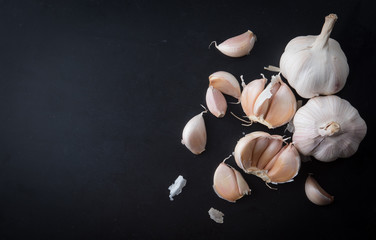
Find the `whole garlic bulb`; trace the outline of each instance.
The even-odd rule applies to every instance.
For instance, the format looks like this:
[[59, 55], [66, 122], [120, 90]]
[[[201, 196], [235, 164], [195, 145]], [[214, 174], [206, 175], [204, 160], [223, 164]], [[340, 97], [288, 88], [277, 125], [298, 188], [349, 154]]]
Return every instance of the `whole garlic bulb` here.
[[339, 158], [344, 158], [352, 156], [357, 150], [360, 143], [366, 135], [367, 129], [366, 123], [360, 116], [357, 110], [347, 101], [337, 96], [333, 95], [312, 98], [296, 112], [293, 122], [294, 122], [295, 131], [293, 135], [293, 141], [297, 149], [304, 155], [310, 155], [323, 162], [329, 162]]
[[300, 36], [293, 39], [288, 43], [280, 60], [280, 69], [283, 75], [302, 98], [311, 98], [320, 95], [330, 95], [339, 92], [344, 86], [349, 72], [349, 68], [346, 57], [337, 41], [329, 37], [337, 19], [337, 15], [331, 14], [326, 17], [320, 36]]
[[259, 177], [269, 184], [269, 182], [276, 183], [282, 183], [291, 181], [297, 174], [300, 168], [301, 161], [300, 160], [300, 156], [298, 152], [292, 144], [289, 144], [282, 147], [283, 141], [282, 136], [276, 135], [271, 135], [265, 132], [257, 131], [246, 135], [238, 141], [233, 154], [236, 162], [239, 167], [240, 168], [247, 173], [255, 175]]

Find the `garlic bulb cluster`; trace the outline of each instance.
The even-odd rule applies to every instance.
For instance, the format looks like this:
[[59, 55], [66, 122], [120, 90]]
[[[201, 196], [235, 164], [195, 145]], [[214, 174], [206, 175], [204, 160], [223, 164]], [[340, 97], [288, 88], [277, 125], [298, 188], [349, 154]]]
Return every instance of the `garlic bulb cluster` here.
[[311, 175], [309, 175], [306, 180], [305, 185], [305, 192], [308, 199], [314, 204], [322, 206], [327, 205], [333, 202], [334, 201], [334, 197], [327, 193]]
[[297, 92], [302, 98], [311, 98], [320, 95], [330, 95], [339, 92], [344, 86], [349, 72], [349, 68], [346, 57], [339, 44], [336, 40], [330, 38], [331, 32], [337, 19], [337, 15], [331, 14], [326, 17], [320, 36], [302, 36], [292, 39], [287, 45], [284, 52], [281, 57], [280, 62], [280, 69], [283, 76], [287, 79], [289, 83]]
[[240, 168], [247, 173], [256, 175], [268, 183], [270, 182], [275, 183], [282, 183], [291, 181], [297, 174], [300, 168], [301, 161], [300, 160], [300, 156], [293, 144], [290, 144], [283, 146], [283, 140], [282, 136], [276, 135], [271, 135], [265, 132], [257, 131], [246, 135], [238, 141], [233, 154], [236, 162], [239, 167]]
[[297, 149], [304, 155], [308, 156], [310, 155], [323, 162], [329, 162], [339, 158], [344, 158], [352, 156], [357, 150], [360, 143], [366, 135], [367, 129], [366, 123], [360, 116], [358, 112], [349, 102], [334, 95], [330, 96], [324, 96], [312, 98], [303, 106], [297, 111], [293, 121], [295, 129], [293, 136], [293, 141]]
[[[285, 143], [288, 138], [259, 131], [252, 132], [239, 139], [232, 154], [217, 166], [213, 178], [213, 189], [219, 197], [230, 202], [234, 202], [251, 193], [249, 186], [239, 171], [224, 162], [233, 155], [238, 167], [248, 174], [254, 175], [260, 178], [270, 187], [268, 183], [278, 184], [292, 181], [299, 171], [303, 157], [314, 156], [318, 161], [329, 162], [339, 158], [350, 157], [356, 152], [367, 131], [366, 123], [360, 116], [358, 112], [349, 102], [334, 95], [344, 87], [349, 71], [346, 57], [337, 41], [329, 38], [337, 18], [336, 14], [331, 14], [326, 17], [320, 36], [303, 36], [294, 38], [288, 43], [280, 60], [280, 67], [269, 66], [265, 69], [279, 73], [271, 78], [270, 82], [261, 74], [262, 78], [254, 80], [246, 84], [241, 76], [243, 91], [238, 81], [232, 74], [224, 71], [217, 71], [209, 76], [209, 84], [206, 94], [206, 104], [208, 109], [193, 117], [184, 127], [181, 142], [194, 154], [201, 154], [205, 149], [207, 139], [206, 130], [203, 114], [209, 111], [218, 118], [224, 117], [228, 107], [225, 95], [233, 96], [241, 106], [249, 121], [240, 118], [231, 112], [234, 116], [250, 125], [254, 122], [260, 123], [271, 129], [287, 124], [287, 130], [293, 133], [292, 143]], [[250, 30], [240, 35], [230, 38], [218, 45], [214, 40], [210, 45], [214, 43], [216, 48], [224, 54], [231, 57], [241, 57], [249, 54], [257, 38]], [[324, 190], [312, 176], [308, 176], [305, 185], [305, 192], [308, 199], [313, 203], [319, 205], [327, 205], [333, 202], [334, 198]], [[171, 201], [175, 195], [180, 193], [187, 181], [180, 175], [176, 182], [169, 187]], [[299, 108], [294, 94], [288, 85], [281, 80], [281, 73], [301, 97], [310, 99], [305, 105]], [[215, 209], [211, 208], [208, 212], [211, 218], [218, 223], [223, 223], [223, 213]]]
[[279, 74], [272, 77], [271, 81], [265, 88], [265, 84], [267, 80], [262, 74], [262, 79], [256, 79], [246, 85], [242, 79], [243, 90], [240, 99], [243, 110], [251, 121], [260, 123], [267, 126], [269, 128], [275, 128], [283, 125], [289, 122], [294, 116], [296, 109], [296, 99], [290, 88], [281, 79]]
[[207, 112], [206, 110], [205, 110], [188, 121], [183, 130], [181, 143], [187, 147], [191, 152], [197, 155], [205, 151], [205, 148], [207, 140], [207, 136], [205, 124], [203, 116], [203, 114]]
[[216, 193], [219, 197], [224, 199], [230, 202], [234, 202], [241, 198], [245, 195], [250, 195], [251, 191], [247, 183], [242, 176], [239, 171], [236, 170], [230, 166], [223, 162], [219, 164], [219, 165], [215, 171], [214, 175], [213, 184], [213, 188]]
[[253, 47], [256, 40], [256, 36], [254, 35], [252, 31], [248, 30], [248, 31], [244, 33], [234, 37], [232, 37], [217, 45], [216, 41], [213, 41], [210, 45], [214, 43], [216, 48], [225, 55], [231, 57], [242, 57], [249, 54]]

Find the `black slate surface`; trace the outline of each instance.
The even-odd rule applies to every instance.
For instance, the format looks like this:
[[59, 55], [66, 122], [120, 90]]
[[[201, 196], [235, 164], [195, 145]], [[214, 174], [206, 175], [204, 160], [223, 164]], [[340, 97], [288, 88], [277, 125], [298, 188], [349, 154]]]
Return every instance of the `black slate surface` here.
[[[154, 1], [0, 1], [0, 239], [239, 239], [353, 239], [361, 235], [369, 239], [376, 237], [376, 205], [373, 198], [375, 167], [375, 109], [374, 105], [375, 79], [373, 71], [376, 64], [375, 51], [375, 3], [371, 1], [317, 1], [313, 2], [267, 1], [240, 1], [211, 1], [160, 2]], [[355, 156], [330, 163], [322, 163], [315, 160], [303, 163], [299, 174], [292, 183], [278, 185], [278, 191], [269, 190], [261, 180], [253, 176], [242, 174], [252, 188], [252, 195], [231, 204], [217, 197], [212, 189], [212, 178], [217, 165], [233, 151], [237, 141], [243, 134], [258, 130], [284, 135], [284, 127], [270, 130], [258, 123], [246, 128], [229, 114], [219, 120], [209, 114], [204, 115], [208, 136], [207, 151], [196, 157], [180, 143], [182, 128], [190, 118], [202, 111], [209, 75], [218, 70], [228, 71], [238, 77], [243, 74], [247, 82], [259, 77], [262, 72], [270, 79], [272, 73], [262, 70], [269, 64], [278, 65], [280, 56], [289, 40], [299, 35], [315, 35], [320, 32], [325, 16], [333, 12], [339, 17], [331, 36], [339, 42], [348, 59], [350, 71], [346, 86], [338, 95], [350, 101], [367, 123], [368, 133]], [[250, 55], [243, 58], [233, 59], [220, 54], [215, 48], [208, 50], [209, 43], [214, 40], [221, 41], [248, 30], [253, 30], [258, 39]], [[335, 202], [330, 206], [318, 207], [308, 201], [304, 192], [304, 181], [309, 173], [314, 173], [316, 178], [327, 191], [335, 196]], [[180, 173], [189, 181], [182, 193], [170, 202], [168, 187]], [[224, 225], [217, 224], [210, 219], [207, 212], [211, 206], [225, 213]], [[229, 105], [229, 110], [242, 116], [240, 105]], [[227, 162], [235, 167], [234, 159]]]

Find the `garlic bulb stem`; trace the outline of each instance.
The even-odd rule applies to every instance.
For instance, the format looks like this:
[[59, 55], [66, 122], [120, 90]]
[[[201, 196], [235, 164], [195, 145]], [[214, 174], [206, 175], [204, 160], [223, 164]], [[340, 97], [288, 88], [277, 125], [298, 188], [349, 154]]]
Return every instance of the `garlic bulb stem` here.
[[323, 49], [323, 48], [328, 46], [328, 41], [333, 28], [335, 23], [338, 18], [336, 14], [331, 14], [325, 17], [325, 22], [322, 29], [320, 34], [316, 39], [312, 46], [312, 49]]
[[332, 136], [340, 131], [340, 126], [337, 122], [333, 122], [333, 121], [329, 123], [322, 127], [320, 127], [318, 131], [321, 136]]

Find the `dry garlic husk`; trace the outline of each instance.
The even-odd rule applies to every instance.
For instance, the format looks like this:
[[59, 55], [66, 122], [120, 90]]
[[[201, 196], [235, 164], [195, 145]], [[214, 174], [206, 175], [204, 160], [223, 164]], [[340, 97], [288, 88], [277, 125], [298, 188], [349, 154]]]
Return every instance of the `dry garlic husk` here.
[[203, 116], [203, 114], [207, 112], [208, 111], [203, 111], [188, 121], [183, 130], [181, 143], [187, 147], [191, 152], [197, 155], [205, 151], [205, 148], [207, 140], [207, 136], [205, 124]]
[[252, 31], [248, 30], [248, 31], [244, 33], [234, 37], [228, 39], [221, 43], [221, 44], [217, 45], [216, 41], [211, 42], [214, 43], [216, 48], [221, 52], [227, 56], [232, 57], [242, 57], [249, 54], [253, 47], [256, 40], [256, 36], [254, 35]]
[[255, 175], [259, 177], [269, 184], [269, 182], [276, 183], [282, 183], [291, 181], [297, 174], [300, 168], [300, 155], [292, 143], [282, 146], [284, 141], [281, 135], [271, 135], [265, 132], [257, 131], [246, 135], [238, 141], [233, 154], [237, 164], [241, 169], [247, 173]]
[[224, 223], [224, 213], [223, 213], [220, 211], [211, 207], [208, 212], [211, 219], [217, 223]]
[[216, 89], [212, 86], [209, 86], [207, 90], [206, 97], [206, 102], [208, 109], [212, 114], [218, 118], [220, 118], [224, 117], [227, 109], [227, 104], [226, 100], [224, 96], [220, 91]]
[[314, 204], [322, 206], [327, 205], [333, 202], [334, 201], [334, 197], [327, 193], [311, 175], [309, 175], [306, 180], [305, 185], [305, 192], [308, 199]]
[[290, 85], [294, 88], [301, 97], [310, 98], [320, 95], [330, 95], [339, 92], [344, 86], [349, 72], [349, 68], [346, 57], [337, 41], [329, 37], [337, 19], [337, 15], [331, 14], [326, 17], [320, 36], [302, 36], [292, 39], [287, 45], [284, 52], [281, 57], [280, 62], [280, 69], [283, 75], [288, 81]]
[[185, 187], [187, 180], [182, 176], [180, 174], [173, 184], [169, 186], [170, 193], [169, 197], [171, 201], [175, 200], [172, 198], [180, 194], [182, 191], [183, 187]]
[[344, 158], [352, 156], [357, 150], [360, 143], [363, 139], [367, 131], [367, 127], [365, 122], [360, 116], [357, 110], [347, 101], [337, 96], [323, 96], [312, 98], [303, 106], [297, 111], [293, 121], [295, 129], [293, 136], [293, 141], [297, 149], [304, 155], [309, 155], [314, 157], [318, 160], [325, 162], [329, 162], [339, 158]]
[[241, 198], [245, 195], [250, 195], [251, 191], [248, 185], [240, 173], [240, 172], [223, 162], [222, 161], [217, 168], [214, 174], [213, 184], [213, 188], [216, 193], [219, 197], [224, 199], [230, 202], [234, 202]]
[[217, 71], [209, 76], [209, 86], [211, 86], [218, 90], [224, 94], [229, 95], [237, 99], [239, 99], [241, 95], [241, 91], [239, 82], [237, 80], [231, 73], [223, 71]]
[[253, 122], [258, 122], [270, 128], [275, 128], [283, 125], [289, 122], [294, 116], [296, 109], [296, 99], [290, 88], [281, 79], [279, 74], [272, 77], [271, 81], [265, 88], [265, 84], [267, 80], [262, 74], [262, 79], [257, 79], [245, 85], [244, 81], [242, 80], [243, 89], [240, 101], [243, 109], [249, 119]]

